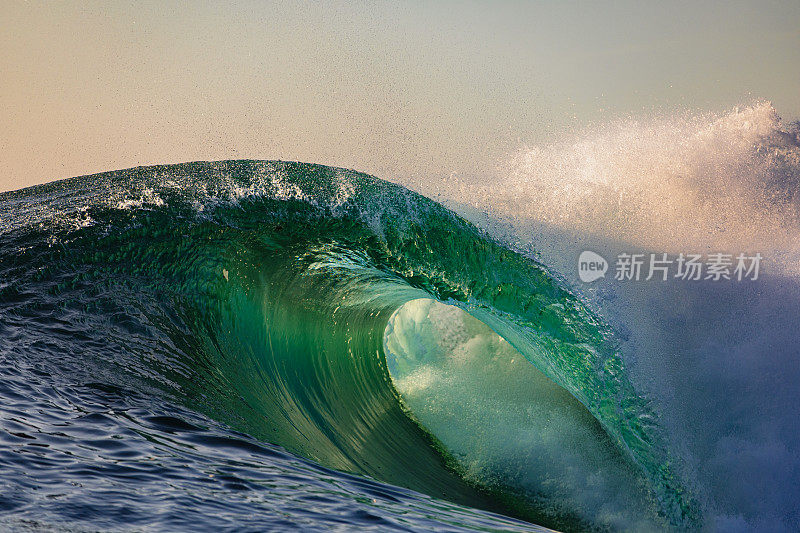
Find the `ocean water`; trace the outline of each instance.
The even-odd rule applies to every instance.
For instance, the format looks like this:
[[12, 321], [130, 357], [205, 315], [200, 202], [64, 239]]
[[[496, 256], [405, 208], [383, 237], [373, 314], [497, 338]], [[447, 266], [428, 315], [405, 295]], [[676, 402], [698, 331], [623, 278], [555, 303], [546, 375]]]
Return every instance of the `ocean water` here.
[[[116, 171], [0, 193], [0, 526], [21, 530], [318, 529], [648, 531], [679, 530], [796, 530], [800, 525], [800, 408], [798, 326], [800, 137], [796, 126], [784, 124], [767, 102], [725, 114], [608, 123], [555, 144], [523, 148], [490, 178], [392, 183], [357, 172], [311, 164], [262, 161], [199, 162]], [[627, 282], [606, 278], [590, 285], [577, 280], [577, 255], [588, 248], [610, 258], [622, 251], [678, 253], [759, 252], [765, 257], [760, 278], [744, 282]]]

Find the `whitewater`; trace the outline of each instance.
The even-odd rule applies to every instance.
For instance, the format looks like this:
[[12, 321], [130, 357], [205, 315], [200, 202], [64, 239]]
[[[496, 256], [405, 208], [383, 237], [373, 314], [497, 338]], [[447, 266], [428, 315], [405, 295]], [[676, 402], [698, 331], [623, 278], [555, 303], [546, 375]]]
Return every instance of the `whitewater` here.
[[[769, 103], [760, 102], [725, 114], [690, 114], [616, 120], [571, 134], [553, 143], [522, 147], [481, 179], [380, 179], [354, 171], [312, 164], [271, 161], [199, 162], [130, 169], [68, 179], [0, 195], [0, 523], [15, 529], [69, 527], [80, 530], [209, 527], [441, 530], [796, 530], [800, 523], [800, 399], [797, 339], [800, 263], [800, 127], [783, 122]], [[760, 253], [765, 259], [758, 280], [736, 281], [579, 281], [576, 258], [586, 249], [611, 259], [621, 253]]]

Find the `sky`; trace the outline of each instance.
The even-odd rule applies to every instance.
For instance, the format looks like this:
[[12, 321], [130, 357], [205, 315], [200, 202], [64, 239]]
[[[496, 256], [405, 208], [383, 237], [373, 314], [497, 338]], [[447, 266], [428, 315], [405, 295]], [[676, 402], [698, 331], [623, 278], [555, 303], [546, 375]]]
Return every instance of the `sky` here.
[[719, 112], [767, 99], [785, 120], [800, 119], [800, 2], [442, 2], [76, 2], [0, 1], [0, 192], [73, 176], [143, 165], [240, 158], [297, 160], [352, 168], [392, 180], [483, 175], [522, 144], [547, 142], [568, 132], [617, 118], [692, 112]]

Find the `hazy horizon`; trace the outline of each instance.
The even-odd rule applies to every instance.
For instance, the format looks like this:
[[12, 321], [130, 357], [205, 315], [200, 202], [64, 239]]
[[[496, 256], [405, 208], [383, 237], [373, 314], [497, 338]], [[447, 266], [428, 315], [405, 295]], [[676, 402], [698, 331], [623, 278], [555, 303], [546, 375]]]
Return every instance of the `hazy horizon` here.
[[574, 3], [500, 4], [273, 4], [241, 2], [231, 6], [152, 2], [134, 6], [120, 3], [50, 4], [10, 1], [0, 6], [0, 65], [4, 80], [0, 87], [0, 192], [69, 177], [142, 165], [243, 158], [297, 160], [352, 168], [388, 179], [443, 178], [453, 174], [479, 176], [492, 171], [505, 155], [525, 144], [545, 143], [568, 132], [618, 118], [701, 112], [717, 113], [767, 99], [787, 122], [800, 119], [800, 4], [752, 2], [652, 5], [624, 2], [608, 6], [580, 6]]

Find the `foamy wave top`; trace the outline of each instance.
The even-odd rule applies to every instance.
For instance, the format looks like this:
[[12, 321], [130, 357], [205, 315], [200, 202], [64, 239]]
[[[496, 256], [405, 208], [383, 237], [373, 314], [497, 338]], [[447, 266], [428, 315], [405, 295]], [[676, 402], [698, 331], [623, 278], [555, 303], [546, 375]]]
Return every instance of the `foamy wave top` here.
[[770, 103], [764, 102], [720, 116], [708, 114], [640, 120], [619, 120], [587, 130], [555, 143], [523, 147], [501, 166], [497, 179], [481, 184], [452, 179], [443, 192], [450, 200], [470, 204], [521, 229], [532, 223], [601, 236], [639, 246], [672, 252], [719, 250], [772, 252], [782, 256], [785, 266], [796, 268], [796, 234], [800, 221], [800, 129], [797, 124], [784, 124]]

